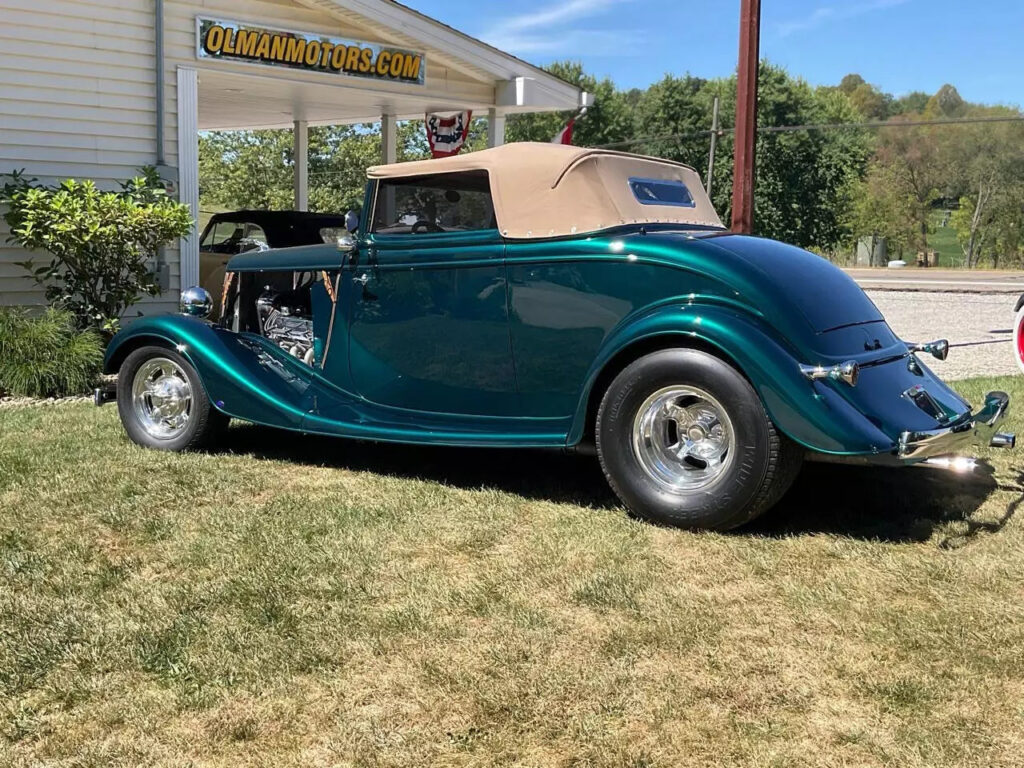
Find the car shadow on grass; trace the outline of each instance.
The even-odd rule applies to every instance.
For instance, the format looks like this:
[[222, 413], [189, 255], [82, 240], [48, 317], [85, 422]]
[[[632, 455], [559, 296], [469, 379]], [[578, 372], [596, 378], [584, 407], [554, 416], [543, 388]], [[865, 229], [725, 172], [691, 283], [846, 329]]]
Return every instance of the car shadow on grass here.
[[[920, 467], [889, 468], [845, 466], [807, 462], [793, 487], [773, 510], [740, 531], [745, 534], [778, 537], [820, 533], [891, 542], [924, 542], [940, 531], [939, 546], [950, 547], [965, 543], [980, 532], [996, 533], [1011, 519], [1020, 501], [1011, 503], [999, 523], [977, 523], [972, 518], [999, 487], [992, 468], [980, 462], [973, 473], [965, 474]], [[951, 524], [965, 522], [967, 530], [954, 534], [944, 534]]]
[[[823, 533], [865, 539], [896, 542], [928, 541], [938, 528], [966, 520], [966, 532], [940, 541], [940, 546], [956, 547], [979, 533], [997, 533], [1012, 517], [1023, 499], [1012, 502], [998, 522], [975, 522], [972, 517], [999, 486], [990, 467], [980, 464], [974, 474], [964, 475], [933, 469], [840, 466], [807, 462], [795, 484], [776, 507], [751, 524], [735, 531], [735, 535], [785, 537]], [[604, 479], [596, 458], [539, 450], [475, 449], [374, 443], [297, 435], [241, 423], [230, 430], [220, 446], [221, 451], [280, 461], [430, 481], [465, 489], [493, 489], [537, 500], [574, 504], [607, 511], [621, 506]]]
[[557, 450], [537, 450], [449, 447], [378, 443], [296, 434], [236, 422], [221, 441], [217, 450], [268, 459], [436, 482], [463, 489], [495, 489], [532, 499], [575, 504], [601, 509], [615, 508], [619, 503], [605, 481], [596, 458], [570, 455]]

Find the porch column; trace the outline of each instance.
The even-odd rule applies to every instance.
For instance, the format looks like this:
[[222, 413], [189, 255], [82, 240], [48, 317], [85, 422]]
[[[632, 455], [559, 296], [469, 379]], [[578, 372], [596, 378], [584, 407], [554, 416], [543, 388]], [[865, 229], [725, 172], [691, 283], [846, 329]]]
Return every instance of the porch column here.
[[[382, 160], [384, 164], [392, 164], [397, 162], [397, 118], [393, 115], [384, 114], [381, 118], [381, 146]], [[394, 222], [396, 215], [396, 201], [394, 187], [386, 186], [380, 202], [377, 204], [381, 206], [380, 214], [385, 222]]]
[[381, 127], [382, 161], [385, 164], [391, 164], [397, 162], [397, 120], [395, 116], [386, 114], [381, 116]]
[[195, 224], [189, 234], [180, 241], [180, 288], [187, 288], [199, 284], [199, 233], [196, 227], [199, 218], [198, 143], [198, 78], [196, 69], [180, 66], [177, 70], [177, 123], [179, 190], [179, 201], [189, 206]]
[[294, 210], [299, 211], [308, 211], [308, 125], [306, 121], [295, 121], [293, 126], [294, 148]]
[[504, 113], [495, 108], [490, 108], [488, 114], [488, 124], [487, 145], [490, 149], [505, 144], [505, 136], [506, 118]]

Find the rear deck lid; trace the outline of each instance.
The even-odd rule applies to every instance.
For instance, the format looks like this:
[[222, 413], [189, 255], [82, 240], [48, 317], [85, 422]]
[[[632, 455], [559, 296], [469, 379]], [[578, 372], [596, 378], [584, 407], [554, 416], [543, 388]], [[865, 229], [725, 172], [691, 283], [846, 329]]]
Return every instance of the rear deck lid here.
[[799, 248], [772, 240], [729, 234], [709, 236], [706, 240], [738, 257], [760, 272], [773, 293], [781, 299], [780, 305], [798, 308], [816, 333], [824, 333], [851, 326], [884, 321], [882, 314], [852, 278], [824, 258]]

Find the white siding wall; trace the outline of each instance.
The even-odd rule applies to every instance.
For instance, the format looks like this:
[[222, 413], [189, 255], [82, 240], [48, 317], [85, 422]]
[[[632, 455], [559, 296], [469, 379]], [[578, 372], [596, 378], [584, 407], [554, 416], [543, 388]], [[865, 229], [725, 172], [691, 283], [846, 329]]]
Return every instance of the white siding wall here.
[[[144, 0], [4, 0], [0, 9], [0, 174], [23, 168], [27, 174], [49, 184], [68, 177], [93, 179], [103, 188], [115, 188], [118, 182], [133, 176], [139, 167], [156, 163], [155, 126], [153, 1]], [[0, 221], [0, 305], [42, 303], [42, 294], [12, 262], [25, 259], [27, 255], [7, 243], [8, 231]], [[171, 69], [166, 74], [166, 152], [169, 164], [176, 165], [175, 78]], [[171, 274], [171, 290], [159, 299], [147, 300], [146, 311], [160, 311], [174, 307], [179, 273], [177, 248], [170, 248], [166, 254]]]

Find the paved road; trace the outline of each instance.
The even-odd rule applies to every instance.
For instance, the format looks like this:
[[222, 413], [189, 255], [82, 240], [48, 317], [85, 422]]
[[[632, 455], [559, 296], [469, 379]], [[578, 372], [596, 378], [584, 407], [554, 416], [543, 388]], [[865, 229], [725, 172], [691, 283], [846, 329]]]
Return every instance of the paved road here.
[[945, 292], [878, 290], [866, 287], [867, 292], [884, 315], [896, 334], [904, 340], [922, 342], [946, 337], [953, 344], [969, 342], [994, 341], [998, 343], [952, 348], [947, 361], [939, 361], [929, 356], [922, 358], [931, 369], [947, 380], [987, 375], [1020, 375], [1013, 353], [1013, 346], [1010, 342], [1017, 294], [964, 292], [954, 293]]
[[1024, 294], [1024, 271], [924, 269], [912, 267], [902, 269], [868, 268], [852, 268], [845, 270], [865, 289], [879, 290], [990, 293]]

